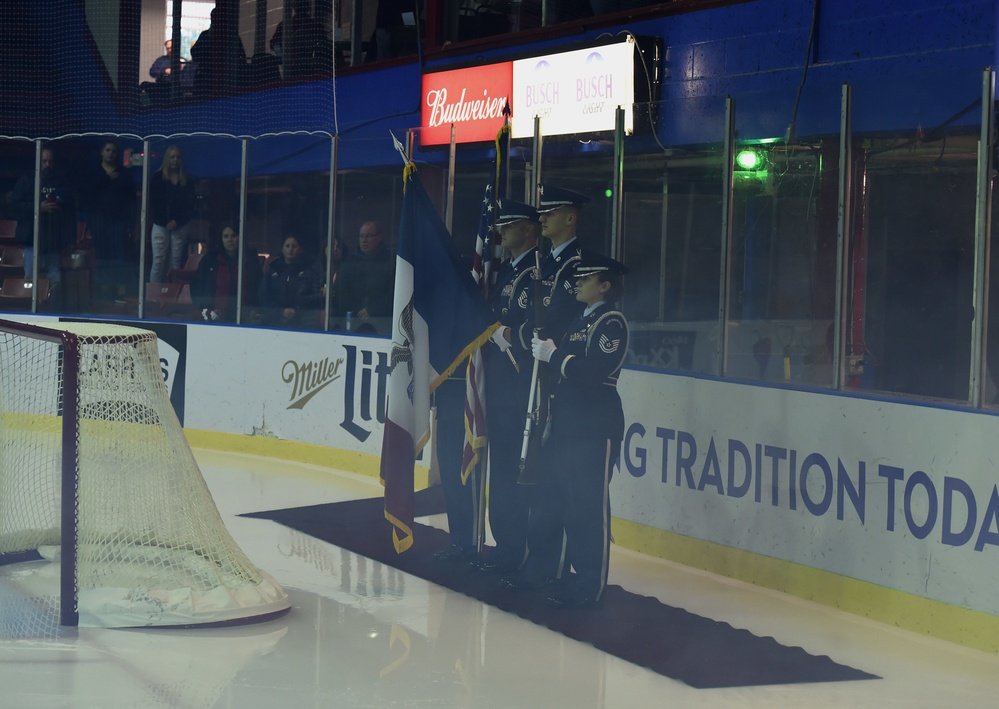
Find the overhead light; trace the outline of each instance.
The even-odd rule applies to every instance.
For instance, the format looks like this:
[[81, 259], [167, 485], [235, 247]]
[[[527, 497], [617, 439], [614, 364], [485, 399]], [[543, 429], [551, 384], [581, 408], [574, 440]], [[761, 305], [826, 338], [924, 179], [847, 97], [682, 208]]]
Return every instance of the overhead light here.
[[740, 170], [757, 170], [763, 168], [764, 162], [760, 153], [754, 150], [746, 149], [737, 153], [736, 158], [736, 164]]

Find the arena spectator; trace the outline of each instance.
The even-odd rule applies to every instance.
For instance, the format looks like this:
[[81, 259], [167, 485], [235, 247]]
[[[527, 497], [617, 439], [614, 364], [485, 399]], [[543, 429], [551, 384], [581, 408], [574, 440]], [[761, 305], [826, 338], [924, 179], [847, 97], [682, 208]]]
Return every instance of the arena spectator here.
[[135, 290], [134, 285], [138, 280], [138, 264], [130, 262], [128, 253], [136, 218], [136, 185], [130, 169], [122, 165], [119, 146], [114, 140], [107, 140], [102, 144], [99, 162], [88, 167], [81, 185], [81, 209], [84, 213], [97, 259], [95, 281], [98, 299], [111, 300], [125, 296], [127, 290]]
[[351, 313], [353, 320], [372, 330], [372, 324], [363, 322], [372, 318], [388, 317], [392, 315], [394, 283], [394, 263], [390, 252], [384, 241], [378, 223], [374, 221], [366, 221], [361, 226], [358, 239], [359, 249], [343, 262], [339, 277], [339, 305], [342, 312]]
[[196, 214], [196, 199], [193, 180], [186, 172], [181, 151], [175, 144], [166, 149], [161, 168], [149, 179], [149, 210], [153, 224], [151, 236], [152, 248], [152, 259], [150, 282], [160, 283], [164, 281], [168, 269], [181, 269], [186, 261], [190, 222]]
[[[242, 248], [241, 237], [230, 222], [222, 226], [219, 238], [211, 244], [199, 263], [192, 285], [192, 298], [197, 309], [205, 321], [235, 322], [237, 311], [238, 274], [239, 253]], [[262, 275], [258, 254], [254, 248], [244, 248], [242, 275], [243, 311], [243, 322], [255, 320], [252, 310], [256, 306]]]
[[33, 169], [19, 179], [12, 193], [8, 213], [16, 221], [15, 240], [24, 246], [24, 269], [26, 278], [31, 279], [35, 268], [34, 231], [34, 217], [36, 198], [39, 202], [39, 245], [40, 253], [38, 267], [40, 277], [49, 280], [53, 302], [58, 303], [61, 278], [61, 254], [63, 250], [73, 245], [76, 239], [76, 219], [74, 194], [69, 181], [57, 168], [55, 152], [51, 147], [44, 147], [41, 152], [40, 194], [35, 196], [35, 173]]
[[289, 327], [315, 328], [324, 297], [322, 291], [324, 276], [321, 266], [317, 260], [308, 258], [303, 252], [300, 241], [296, 235], [287, 235], [282, 243], [281, 256], [269, 265], [260, 284], [259, 299], [265, 323]]
[[155, 60], [149, 70], [149, 75], [158, 83], [169, 81], [172, 77], [172, 39], [167, 39], [164, 44], [166, 53]]

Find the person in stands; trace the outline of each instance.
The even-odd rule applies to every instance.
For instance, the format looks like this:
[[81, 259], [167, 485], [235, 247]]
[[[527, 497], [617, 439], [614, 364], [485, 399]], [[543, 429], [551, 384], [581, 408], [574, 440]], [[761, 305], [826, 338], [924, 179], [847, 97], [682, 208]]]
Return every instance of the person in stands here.
[[303, 251], [299, 237], [289, 233], [282, 242], [281, 256], [270, 264], [261, 281], [258, 301], [264, 312], [265, 323], [286, 327], [305, 328], [315, 328], [324, 299], [322, 291], [324, 275], [321, 265], [317, 260], [308, 258]]
[[242, 322], [252, 318], [245, 308], [255, 308], [262, 275], [258, 253], [252, 248], [242, 248], [241, 239], [232, 223], [225, 223], [222, 228], [219, 239], [211, 244], [199, 263], [192, 285], [192, 298], [204, 321], [236, 322], [240, 250], [243, 250], [242, 288], [244, 311]]
[[39, 249], [37, 268], [40, 278], [49, 279], [52, 301], [59, 306], [59, 285], [61, 281], [61, 255], [64, 249], [75, 244], [77, 232], [75, 198], [70, 181], [58, 170], [55, 152], [50, 145], [41, 150], [41, 174], [39, 182], [39, 195], [35, 195], [35, 174], [33, 170], [21, 177], [16, 184], [12, 193], [8, 213], [16, 221], [15, 240], [24, 247], [24, 266], [25, 278], [33, 279], [36, 255], [34, 245], [34, 223], [35, 205], [37, 200], [39, 215], [38, 233]]
[[359, 250], [350, 254], [342, 264], [339, 276], [339, 306], [342, 312], [351, 313], [354, 324], [352, 329], [362, 332], [375, 330], [373, 323], [367, 322], [372, 318], [390, 317], [392, 313], [394, 285], [394, 260], [384, 241], [378, 222], [366, 221], [361, 226], [358, 239]]
[[99, 161], [87, 170], [82, 185], [81, 206], [84, 213], [96, 256], [95, 287], [98, 300], [107, 301], [125, 297], [126, 293], [135, 290], [139, 275], [137, 263], [130, 263], [129, 252], [136, 221], [137, 187], [130, 169], [122, 165], [119, 145], [114, 140], [107, 140], [102, 143]]
[[193, 180], [185, 170], [183, 156], [178, 146], [172, 145], [166, 149], [161, 168], [149, 179], [149, 211], [153, 225], [151, 234], [152, 250], [152, 262], [149, 281], [153, 283], [164, 283], [168, 269], [181, 269], [186, 261], [190, 223], [196, 213], [196, 197]]
[[197, 40], [191, 48], [192, 63], [196, 65], [197, 69], [193, 84], [194, 93], [202, 96], [222, 93], [244, 85], [248, 70], [247, 56], [238, 30], [238, 5], [224, 5], [220, 3], [210, 13], [210, 26], [200, 34]]
[[173, 44], [171, 39], [167, 39], [164, 44], [165, 48], [165, 54], [159, 57], [154, 61], [149, 70], [149, 75], [158, 83], [163, 83], [172, 79], [172, 48]]

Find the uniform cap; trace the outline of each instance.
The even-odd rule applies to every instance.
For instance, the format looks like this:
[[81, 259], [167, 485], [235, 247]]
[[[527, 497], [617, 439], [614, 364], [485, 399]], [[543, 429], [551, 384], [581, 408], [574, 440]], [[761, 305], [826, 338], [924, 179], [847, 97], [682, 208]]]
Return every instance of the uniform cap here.
[[495, 226], [499, 227], [523, 220], [538, 222], [538, 211], [529, 205], [511, 200], [501, 200], [499, 212], [495, 222]]
[[606, 273], [609, 275], [623, 275], [628, 272], [628, 268], [622, 263], [611, 258], [598, 254], [584, 254], [581, 259], [576, 265], [574, 269], [575, 277], [579, 278], [596, 273]]
[[552, 211], [560, 207], [570, 205], [576, 207], [583, 207], [581, 206], [590, 200], [587, 196], [570, 189], [541, 184], [539, 188], [540, 197], [539, 201], [538, 212], [541, 213]]

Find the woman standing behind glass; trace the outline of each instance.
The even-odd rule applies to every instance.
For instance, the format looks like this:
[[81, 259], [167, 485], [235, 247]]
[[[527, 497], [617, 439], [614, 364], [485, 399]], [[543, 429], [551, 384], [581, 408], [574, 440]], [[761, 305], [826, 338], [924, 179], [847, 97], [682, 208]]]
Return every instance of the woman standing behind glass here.
[[116, 142], [108, 140], [101, 145], [100, 162], [88, 171], [83, 186], [83, 208], [96, 256], [95, 283], [98, 299], [109, 300], [125, 295], [128, 290], [134, 291], [138, 276], [136, 265], [130, 268], [128, 251], [130, 239], [135, 222], [136, 186], [129, 168], [123, 166], [120, 161], [120, 149]]
[[150, 213], [153, 224], [151, 236], [152, 246], [152, 259], [150, 282], [160, 283], [165, 281], [167, 269], [182, 269], [187, 257], [187, 247], [190, 221], [195, 217], [196, 201], [193, 181], [186, 173], [181, 152], [175, 144], [166, 149], [161, 169], [150, 178]]

